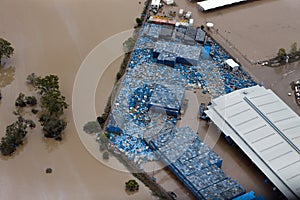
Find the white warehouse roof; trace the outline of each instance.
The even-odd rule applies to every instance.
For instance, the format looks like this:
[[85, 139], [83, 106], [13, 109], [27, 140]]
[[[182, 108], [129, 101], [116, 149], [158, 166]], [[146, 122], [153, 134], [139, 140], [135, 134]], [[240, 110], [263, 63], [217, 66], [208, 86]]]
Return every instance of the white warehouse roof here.
[[288, 199], [300, 199], [300, 117], [292, 110], [274, 93], [270, 90], [259, 86], [242, 89], [217, 98], [212, 101], [212, 105], [208, 107], [207, 114], [212, 120], [221, 130], [226, 135], [230, 136], [235, 142], [273, 183]]
[[248, 1], [246, 0], [207, 0], [205, 1], [200, 2], [196, 3], [199, 5], [200, 10], [206, 11], [208, 10], [217, 8], [222, 7], [228, 5], [245, 1]]
[[152, 0], [151, 5], [151, 6], [155, 6], [159, 7], [160, 3], [160, 0]]

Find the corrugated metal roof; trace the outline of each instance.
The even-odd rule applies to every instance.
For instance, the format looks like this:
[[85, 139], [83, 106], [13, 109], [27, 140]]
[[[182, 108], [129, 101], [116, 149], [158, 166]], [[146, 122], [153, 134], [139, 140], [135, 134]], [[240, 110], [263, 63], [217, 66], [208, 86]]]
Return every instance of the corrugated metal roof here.
[[228, 5], [245, 1], [248, 1], [246, 0], [208, 0], [200, 2], [197, 3], [200, 7], [201, 10], [206, 11], [212, 9], [219, 8], [217, 7], [222, 7]]
[[290, 199], [300, 198], [300, 167], [300, 117], [292, 110], [274, 93], [270, 90], [259, 86], [242, 89], [217, 98], [213, 100], [211, 105], [206, 113], [223, 132], [231, 137], [249, 157], [282, 192]]
[[159, 6], [160, 2], [160, 0], [152, 0], [151, 5], [152, 6]]

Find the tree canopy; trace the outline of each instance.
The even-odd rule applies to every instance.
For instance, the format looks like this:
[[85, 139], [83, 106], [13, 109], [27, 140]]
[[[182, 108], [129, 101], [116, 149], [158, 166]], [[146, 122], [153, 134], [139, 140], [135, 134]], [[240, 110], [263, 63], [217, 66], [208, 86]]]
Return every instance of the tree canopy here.
[[24, 98], [26, 98], [24, 94], [23, 93], [19, 93], [19, 94], [15, 102], [15, 106], [20, 107], [25, 107], [26, 105], [26, 99]]
[[61, 119], [45, 114], [41, 116], [39, 121], [43, 127], [43, 131], [45, 132], [44, 136], [50, 138], [55, 138], [56, 140], [60, 140], [62, 139], [61, 135], [64, 129], [66, 128], [67, 124], [63, 119]]
[[91, 122], [87, 122], [84, 126], [83, 129], [86, 133], [90, 134], [95, 133], [99, 133], [103, 130], [102, 129], [97, 121], [89, 121]]
[[0, 146], [0, 150], [3, 156], [4, 154], [5, 156], [13, 154], [13, 153], [19, 145], [22, 145], [25, 137], [27, 133], [27, 127], [29, 127], [34, 128], [35, 126], [34, 122], [31, 120], [25, 120], [22, 116], [18, 116], [18, 120], [10, 125], [6, 127], [6, 132], [5, 136], [1, 138]]
[[61, 95], [59, 88], [59, 80], [58, 76], [54, 75], [48, 75], [44, 77], [37, 76], [33, 73], [27, 77], [27, 81], [32, 84], [41, 96], [40, 101], [42, 110], [42, 114], [39, 120], [43, 127], [44, 135], [45, 137], [54, 138], [57, 140], [61, 140], [63, 138], [61, 137], [63, 130], [67, 127], [67, 122], [60, 117], [64, 114], [64, 109], [68, 109], [68, 105], [65, 101], [65, 97]]
[[291, 45], [290, 54], [292, 57], [296, 57], [297, 53], [297, 43], [295, 42]]
[[14, 49], [11, 45], [11, 43], [6, 40], [2, 38], [0, 38], [0, 64], [2, 64], [2, 58], [7, 57], [5, 58], [9, 58], [13, 55]]
[[139, 190], [139, 185], [136, 181], [132, 179], [132, 180], [127, 181], [129, 182], [125, 182], [125, 189], [128, 191], [135, 191]]
[[287, 54], [285, 49], [284, 48], [280, 48], [278, 51], [277, 56], [281, 59], [279, 60], [284, 60], [285, 59]]
[[40, 95], [44, 95], [46, 93], [59, 93], [60, 95], [59, 88], [59, 80], [58, 76], [54, 75], [49, 75], [44, 77], [36, 77], [35, 83], [35, 87], [36, 87], [40, 94]]

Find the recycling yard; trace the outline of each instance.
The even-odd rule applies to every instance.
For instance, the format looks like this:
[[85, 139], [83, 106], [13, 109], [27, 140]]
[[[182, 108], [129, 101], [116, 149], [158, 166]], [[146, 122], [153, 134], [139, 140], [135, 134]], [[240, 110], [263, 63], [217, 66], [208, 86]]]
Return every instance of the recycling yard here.
[[[208, 95], [212, 98], [227, 94], [238, 89], [256, 85], [256, 83], [247, 72], [243, 70], [241, 66], [233, 70], [226, 62], [230, 57], [221, 47], [206, 36], [198, 41], [194, 40], [205, 33], [203, 30], [183, 27], [179, 28], [168, 25], [145, 23], [142, 28], [131, 57], [128, 70], [121, 84], [118, 94], [115, 99], [106, 129], [110, 134], [110, 140], [116, 150], [123, 153], [138, 166], [142, 169], [150, 162], [161, 160], [193, 194], [197, 198], [211, 199], [216, 198], [232, 199], [245, 193], [245, 189], [233, 179], [225, 175], [220, 168], [223, 160], [207, 145], [202, 141], [195, 131], [187, 127], [176, 128], [176, 124], [180, 122], [180, 112], [187, 90], [194, 90], [203, 95]], [[201, 187], [196, 176], [209, 175], [210, 176]]]

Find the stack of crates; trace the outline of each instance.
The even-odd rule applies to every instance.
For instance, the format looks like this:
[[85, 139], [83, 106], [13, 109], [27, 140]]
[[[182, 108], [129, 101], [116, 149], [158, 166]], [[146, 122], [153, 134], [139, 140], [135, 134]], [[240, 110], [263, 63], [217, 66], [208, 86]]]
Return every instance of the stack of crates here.
[[195, 196], [198, 199], [232, 199], [245, 193], [245, 189], [234, 180], [226, 176], [226, 175], [220, 168], [222, 164], [222, 159], [189, 128], [184, 126], [183, 128], [163, 129], [157, 136], [153, 136], [148, 141], [151, 147], [159, 157], [178, 178]]
[[195, 39], [195, 41], [201, 44], [204, 44], [206, 34], [201, 28], [197, 28]]
[[187, 179], [195, 186], [198, 191], [216, 183], [217, 183], [227, 178], [227, 177], [221, 169], [215, 165], [212, 165], [202, 170], [198, 170], [194, 173], [191, 174], [187, 176]]
[[172, 39], [176, 41], [182, 41], [184, 37], [186, 32], [186, 28], [182, 27], [176, 27], [173, 32]]
[[186, 45], [182, 44], [178, 44], [178, 48], [176, 54], [177, 54], [176, 61], [178, 63], [180, 63], [190, 65], [197, 65], [198, 61], [200, 57], [201, 52], [201, 48], [197, 46]]
[[153, 110], [154, 111], [166, 113], [168, 115], [173, 116], [177, 116], [179, 113], [181, 105], [181, 103], [184, 97], [184, 92], [185, 88], [182, 86], [178, 85], [176, 94], [173, 91], [173, 87], [168, 87], [168, 85], [163, 85], [157, 84], [150, 99], [148, 104], [148, 108]]
[[159, 39], [167, 40], [171, 40], [173, 32], [174, 27], [170, 25], [162, 25], [161, 31], [159, 35]]
[[188, 27], [186, 31], [186, 33], [184, 37], [183, 42], [190, 45], [194, 45], [195, 44], [195, 40], [196, 32], [197, 32], [194, 28], [190, 27]]
[[222, 181], [212, 185], [204, 189], [200, 190], [201, 195], [202, 195], [205, 200], [225, 199], [232, 199], [245, 193], [245, 189], [238, 183], [234, 180], [230, 178], [227, 178]]

